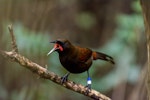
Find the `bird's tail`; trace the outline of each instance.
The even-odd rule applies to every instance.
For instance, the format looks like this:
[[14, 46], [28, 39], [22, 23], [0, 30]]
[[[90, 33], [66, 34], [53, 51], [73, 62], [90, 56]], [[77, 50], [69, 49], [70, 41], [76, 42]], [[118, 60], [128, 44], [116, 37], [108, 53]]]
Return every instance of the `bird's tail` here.
[[92, 56], [93, 54], [93, 58], [94, 60], [101, 59], [107, 61], [113, 64], [115, 64], [115, 63], [112, 57], [107, 55], [103, 53], [97, 52], [93, 52]]

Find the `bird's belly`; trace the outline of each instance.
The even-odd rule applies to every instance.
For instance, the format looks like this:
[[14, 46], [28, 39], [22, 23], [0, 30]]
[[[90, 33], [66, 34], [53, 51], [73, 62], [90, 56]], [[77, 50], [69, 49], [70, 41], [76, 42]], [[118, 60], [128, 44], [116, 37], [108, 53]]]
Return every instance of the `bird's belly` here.
[[90, 67], [92, 63], [92, 61], [87, 64], [85, 62], [81, 62], [69, 61], [70, 60], [66, 61], [64, 62], [66, 63], [62, 62], [61, 63], [65, 69], [67, 69], [69, 72], [74, 73], [81, 73], [87, 71]]

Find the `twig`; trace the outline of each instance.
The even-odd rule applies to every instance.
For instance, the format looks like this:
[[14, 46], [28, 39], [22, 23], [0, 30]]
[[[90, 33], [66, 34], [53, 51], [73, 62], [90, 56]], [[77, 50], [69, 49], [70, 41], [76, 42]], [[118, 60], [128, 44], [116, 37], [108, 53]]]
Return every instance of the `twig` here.
[[18, 63], [22, 66], [29, 69], [30, 70], [38, 75], [42, 78], [51, 80], [52, 81], [69, 89], [76, 92], [80, 93], [96, 100], [111, 100], [110, 98], [93, 89], [87, 94], [87, 90], [83, 85], [79, 84], [76, 83], [69, 80], [63, 84], [61, 84], [61, 77], [60, 77], [54, 73], [49, 71], [45, 68], [35, 63], [30, 60], [19, 54], [18, 54], [17, 50], [18, 52], [17, 46], [15, 40], [15, 36], [14, 38], [13, 31], [12, 27], [13, 26], [9, 27], [10, 35], [11, 33], [12, 41], [13, 51], [8, 52], [6, 51], [1, 51], [1, 54], [5, 57], [12, 60], [13, 61]]
[[12, 24], [10, 25], [8, 25], [8, 27], [12, 40], [12, 51], [17, 52], [18, 52], [18, 48], [16, 42], [16, 41], [13, 30]]

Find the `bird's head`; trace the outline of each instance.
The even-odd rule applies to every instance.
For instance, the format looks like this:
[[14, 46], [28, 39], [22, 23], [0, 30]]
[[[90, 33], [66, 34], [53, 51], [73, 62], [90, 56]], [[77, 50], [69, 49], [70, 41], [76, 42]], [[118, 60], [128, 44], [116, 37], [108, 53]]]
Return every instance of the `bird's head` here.
[[54, 43], [54, 45], [53, 49], [51, 49], [47, 55], [47, 56], [52, 53], [52, 52], [57, 51], [58, 53], [66, 51], [69, 47], [70, 49], [71, 44], [68, 40], [64, 39], [58, 39], [49, 43]]

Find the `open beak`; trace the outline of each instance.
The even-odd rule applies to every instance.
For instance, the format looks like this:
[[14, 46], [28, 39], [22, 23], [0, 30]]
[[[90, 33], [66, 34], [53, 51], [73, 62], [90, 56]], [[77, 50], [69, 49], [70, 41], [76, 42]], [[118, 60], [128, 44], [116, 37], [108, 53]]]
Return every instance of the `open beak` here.
[[[53, 47], [55, 48], [51, 49], [47, 55], [48, 56], [49, 55], [57, 49], [58, 48]], [[52, 43], [56, 43], [56, 41], [51, 41], [53, 42], [49, 42]]]
[[49, 43], [56, 43], [58, 41], [52, 41]]
[[48, 54], [47, 55], [47, 56], [56, 50], [58, 48], [52, 48], [54, 49], [50, 50]]

